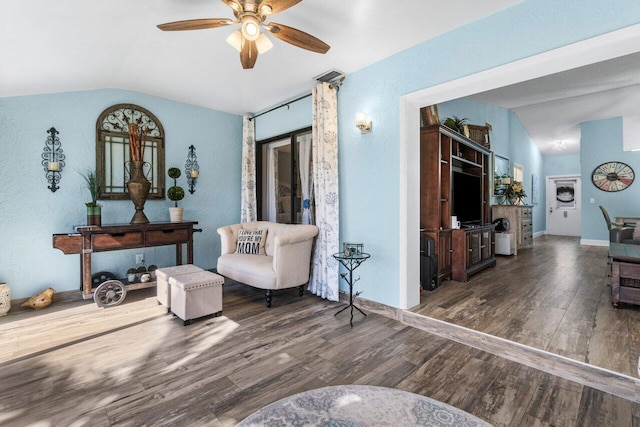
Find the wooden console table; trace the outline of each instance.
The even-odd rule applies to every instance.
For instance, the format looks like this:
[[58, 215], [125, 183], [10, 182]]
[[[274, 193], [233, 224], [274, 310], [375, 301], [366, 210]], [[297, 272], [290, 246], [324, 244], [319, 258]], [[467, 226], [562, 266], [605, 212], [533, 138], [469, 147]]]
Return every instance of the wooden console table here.
[[616, 243], [610, 243], [609, 255], [611, 260], [611, 288], [612, 302], [613, 306], [617, 308], [620, 302], [634, 304], [640, 304], [640, 245]]
[[[193, 264], [193, 232], [202, 230], [194, 230], [195, 221], [186, 221], [182, 222], [156, 222], [144, 224], [124, 224], [93, 226], [78, 226], [74, 227], [77, 232], [69, 234], [53, 234], [53, 247], [60, 250], [65, 254], [80, 254], [80, 274], [83, 298], [87, 299], [91, 298], [92, 288], [91, 256], [95, 252], [100, 252], [169, 245], [176, 244], [176, 265], [182, 264], [182, 244], [187, 244], [187, 264]], [[136, 289], [153, 286], [155, 282], [128, 284], [126, 289]]]

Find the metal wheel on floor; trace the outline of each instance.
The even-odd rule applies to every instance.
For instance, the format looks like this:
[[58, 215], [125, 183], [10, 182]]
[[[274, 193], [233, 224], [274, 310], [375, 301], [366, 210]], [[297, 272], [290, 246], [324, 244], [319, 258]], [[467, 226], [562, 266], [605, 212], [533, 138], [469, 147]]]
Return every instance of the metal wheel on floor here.
[[126, 289], [123, 283], [117, 280], [108, 280], [95, 289], [93, 297], [95, 302], [98, 307], [108, 307], [115, 306], [121, 303], [126, 296]]

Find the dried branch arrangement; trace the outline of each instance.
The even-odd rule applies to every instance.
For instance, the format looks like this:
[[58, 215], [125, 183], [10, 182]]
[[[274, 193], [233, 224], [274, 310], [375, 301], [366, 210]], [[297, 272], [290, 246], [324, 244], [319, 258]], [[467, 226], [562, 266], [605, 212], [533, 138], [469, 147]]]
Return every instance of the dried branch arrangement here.
[[128, 130], [130, 146], [130, 153], [131, 161], [143, 161], [144, 157], [144, 153], [146, 138], [146, 136], [149, 131], [149, 127], [142, 127], [136, 123], [128, 123]]

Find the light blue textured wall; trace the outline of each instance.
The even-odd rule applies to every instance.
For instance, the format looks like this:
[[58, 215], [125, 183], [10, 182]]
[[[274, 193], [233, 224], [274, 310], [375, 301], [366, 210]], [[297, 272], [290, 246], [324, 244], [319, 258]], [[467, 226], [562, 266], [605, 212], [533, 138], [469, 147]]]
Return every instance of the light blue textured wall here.
[[[524, 174], [524, 185], [525, 191], [528, 196], [524, 203], [533, 204], [533, 229], [534, 233], [546, 230], [546, 210], [544, 180], [542, 176], [543, 167], [542, 162], [542, 156], [539, 150], [535, 146], [524, 128], [513, 112], [509, 112], [510, 120], [509, 141], [511, 141], [510, 148], [510, 156], [512, 159], [512, 164], [518, 164], [523, 166]], [[532, 203], [532, 174], [537, 174], [540, 185], [540, 192], [537, 205]]]
[[[195, 264], [205, 268], [214, 267], [221, 250], [216, 227], [239, 221], [241, 145], [242, 124], [240, 116], [225, 113], [123, 90], [97, 90], [93, 91], [6, 98], [0, 99], [0, 144], [3, 154], [0, 158], [0, 226], [2, 238], [0, 249], [0, 281], [6, 281], [12, 288], [12, 298], [23, 298], [50, 286], [59, 291], [79, 289], [79, 255], [65, 255], [52, 247], [52, 234], [72, 232], [73, 226], [87, 223], [85, 203], [91, 199], [78, 172], [95, 167], [95, 127], [99, 114], [109, 106], [120, 103], [133, 103], [150, 110], [163, 124], [166, 135], [166, 166], [184, 168], [189, 144], [196, 147], [200, 171], [195, 194], [188, 194], [179, 204], [185, 208], [185, 219], [196, 220], [204, 231], [195, 235]], [[175, 264], [174, 246], [165, 247], [103, 253], [93, 255], [93, 271], [109, 270], [123, 278], [127, 268], [135, 265], [135, 253], [144, 253], [147, 265], [167, 266]], [[60, 132], [59, 136], [66, 159], [59, 190], [53, 194], [48, 188], [40, 157], [47, 135], [46, 130], [53, 126]], [[131, 201], [101, 201], [103, 223], [128, 223], [135, 211]], [[145, 213], [151, 221], [168, 221], [169, 200], [149, 200], [145, 206]], [[187, 190], [184, 172], [178, 183]]]
[[[528, 0], [488, 17], [433, 39], [348, 75], [339, 93], [340, 186], [341, 240], [362, 241], [373, 257], [356, 271], [362, 279], [357, 286], [364, 291], [363, 297], [398, 307], [400, 295], [399, 272], [399, 232], [400, 228], [399, 207], [399, 143], [400, 139], [399, 102], [401, 96], [425, 88], [530, 56], [640, 22], [640, 6], [636, 0], [622, 0], [614, 2], [603, 2], [599, 0]], [[354, 126], [355, 114], [360, 111], [366, 112], [373, 121], [373, 133], [362, 136]], [[524, 147], [515, 151], [513, 155], [532, 155], [530, 162], [523, 165], [530, 170], [541, 170], [542, 158]], [[541, 227], [544, 223], [544, 219], [538, 216], [533, 219]], [[512, 135], [520, 133], [517, 129], [511, 129]]]
[[255, 119], [255, 137], [257, 141], [280, 135], [311, 126], [312, 116], [312, 98], [310, 96], [293, 103], [288, 106], [284, 106]]
[[[603, 204], [612, 218], [617, 215], [640, 216], [640, 182], [635, 182], [625, 190], [618, 192], [607, 192], [600, 190], [593, 185], [591, 178], [594, 169], [600, 164], [611, 161], [623, 161], [632, 167], [636, 174], [640, 173], [640, 152], [623, 152], [623, 133], [622, 128], [623, 122], [621, 117], [608, 119], [585, 122], [581, 123], [581, 138], [582, 210], [582, 239], [608, 241], [609, 237], [605, 225], [602, 214], [598, 206]], [[595, 203], [589, 204], [590, 198], [595, 198]]]
[[573, 154], [571, 155], [549, 155], [543, 156], [543, 178], [547, 176], [568, 175], [581, 173], [581, 167], [580, 154]]

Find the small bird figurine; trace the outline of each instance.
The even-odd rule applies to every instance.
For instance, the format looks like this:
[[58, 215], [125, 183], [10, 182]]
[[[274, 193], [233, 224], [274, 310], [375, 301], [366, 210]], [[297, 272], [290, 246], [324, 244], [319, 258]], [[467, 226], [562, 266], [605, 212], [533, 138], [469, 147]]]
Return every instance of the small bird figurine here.
[[30, 307], [35, 309], [39, 309], [44, 308], [50, 305], [52, 301], [53, 295], [56, 291], [52, 288], [48, 288], [43, 291], [39, 293], [34, 295], [31, 297], [20, 306], [25, 307]]

